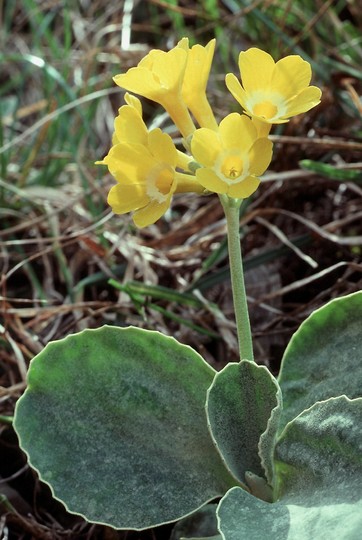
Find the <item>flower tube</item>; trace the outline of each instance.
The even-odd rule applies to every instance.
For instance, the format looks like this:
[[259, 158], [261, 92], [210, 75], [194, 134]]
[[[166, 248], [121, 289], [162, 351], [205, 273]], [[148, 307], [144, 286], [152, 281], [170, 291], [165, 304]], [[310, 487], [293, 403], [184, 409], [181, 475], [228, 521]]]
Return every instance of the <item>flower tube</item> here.
[[190, 48], [188, 38], [183, 38], [177, 45], [188, 52], [186, 68], [182, 84], [182, 97], [185, 103], [201, 127], [206, 127], [217, 131], [217, 123], [207, 98], [206, 93], [206, 89], [214, 53], [216, 41], [215, 39], [211, 40], [205, 47], [197, 44]]
[[188, 52], [181, 47], [176, 47], [167, 52], [157, 50], [153, 50], [140, 61], [137, 67], [129, 69], [126, 73], [115, 76], [114, 80], [117, 85], [131, 92], [138, 94], [162, 105], [185, 138], [192, 134], [195, 129], [195, 127], [181, 94], [184, 75], [188, 57]]

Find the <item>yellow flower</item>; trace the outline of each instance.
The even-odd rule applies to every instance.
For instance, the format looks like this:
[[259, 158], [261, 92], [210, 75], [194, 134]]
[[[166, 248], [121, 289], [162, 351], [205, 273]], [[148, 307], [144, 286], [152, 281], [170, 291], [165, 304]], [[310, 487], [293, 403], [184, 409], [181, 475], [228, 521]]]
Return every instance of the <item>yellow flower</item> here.
[[186, 139], [196, 129], [188, 110], [182, 98], [181, 90], [188, 56], [187, 51], [180, 47], [176, 47], [167, 52], [159, 50], [153, 50], [140, 61], [137, 67], [129, 69], [126, 73], [115, 76], [114, 80], [117, 85], [129, 91], [140, 95], [156, 102], [163, 106]]
[[105, 158], [97, 164], [107, 164], [110, 173], [116, 178], [118, 184], [111, 188], [108, 197], [108, 202], [115, 214], [122, 214], [134, 211], [133, 220], [138, 227], [144, 227], [157, 221], [166, 211], [170, 205], [172, 197], [175, 192], [202, 192], [204, 188], [195, 180], [195, 176], [176, 171], [176, 167], [187, 171], [189, 162], [193, 159], [176, 149], [170, 136], [164, 133], [158, 128], [149, 132], [142, 118], [142, 109], [139, 100], [133, 96], [126, 94], [127, 105], [121, 107], [115, 121], [115, 131], [113, 137], [114, 144]]
[[138, 143], [121, 143], [113, 146], [104, 161], [108, 166], [110, 172], [116, 179], [118, 183], [110, 189], [108, 201], [114, 213], [121, 214], [134, 211], [133, 220], [138, 227], [144, 227], [157, 221], [166, 211], [170, 205], [172, 196], [176, 189], [175, 167], [176, 163], [176, 150], [170, 137], [156, 129], [148, 134], [148, 147]]
[[[239, 67], [241, 75], [242, 86], [234, 74], [230, 73], [226, 75], [226, 85], [230, 92], [243, 108], [245, 112], [255, 120], [268, 124], [286, 123], [291, 117], [310, 110], [320, 102], [321, 90], [314, 86], [309, 86], [312, 74], [310, 64], [297, 55], [288, 56], [275, 63], [273, 59], [268, 53], [256, 48], [252, 48], [239, 54]], [[263, 134], [267, 134], [270, 128], [266, 127]]]
[[221, 194], [226, 194], [233, 198], [247, 198], [256, 190], [260, 182], [258, 178], [266, 169], [271, 161], [272, 153], [272, 142], [266, 138], [258, 138], [257, 130], [248, 116], [232, 113], [221, 121], [218, 132], [205, 128], [200, 128], [194, 133], [191, 143], [191, 151], [196, 161], [204, 167], [196, 169], [196, 178], [207, 190]]
[[184, 38], [176, 45], [188, 52], [186, 68], [182, 84], [182, 97], [187, 106], [201, 127], [207, 127], [211, 129], [217, 130], [217, 124], [211, 108], [206, 96], [206, 89], [210, 71], [215, 48], [216, 40], [213, 39], [204, 47], [198, 44], [189, 49], [189, 38]]

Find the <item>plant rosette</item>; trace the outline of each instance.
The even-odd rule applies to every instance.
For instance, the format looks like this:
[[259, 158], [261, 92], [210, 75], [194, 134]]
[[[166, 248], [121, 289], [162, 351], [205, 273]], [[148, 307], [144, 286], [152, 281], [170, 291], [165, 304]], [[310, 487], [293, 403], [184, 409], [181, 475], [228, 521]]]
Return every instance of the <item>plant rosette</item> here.
[[[89, 521], [123, 529], [139, 530], [180, 520], [171, 539], [199, 537], [228, 540], [253, 539], [324, 540], [359, 540], [362, 527], [362, 441], [360, 425], [362, 414], [361, 382], [362, 376], [361, 350], [362, 291], [332, 301], [312, 314], [294, 335], [284, 355], [280, 375], [276, 380], [266, 368], [249, 361], [231, 363], [217, 373], [191, 348], [157, 332], [133, 328], [104, 327], [79, 333], [49, 344], [31, 361], [27, 389], [16, 405], [14, 427], [31, 465], [69, 511], [80, 515]], [[214, 499], [220, 499], [218, 504], [208, 505]]]
[[309, 110], [320, 102], [321, 90], [311, 85], [311, 66], [299, 56], [289, 56], [275, 63], [271, 56], [255, 47], [239, 54], [241, 84], [233, 74], [226, 74], [226, 85], [246, 114], [232, 113], [217, 123], [205, 93], [216, 42], [190, 48], [186, 37], [170, 52], [152, 51], [135, 67], [115, 77], [116, 84], [162, 105], [181, 133], [185, 152], [177, 149], [170, 136], [157, 128], [149, 130], [143, 120], [140, 99], [127, 93], [114, 124], [113, 147], [99, 164], [106, 165], [117, 183], [111, 189], [107, 199], [116, 215], [132, 211], [137, 228], [153, 224], [168, 210], [176, 193], [217, 193], [226, 215], [230, 272], [240, 356], [240, 363], [231, 363], [218, 373], [193, 349], [155, 331], [107, 326], [82, 332], [50, 344], [30, 362], [27, 389], [16, 405], [14, 427], [29, 462], [68, 510], [90, 521], [121, 529], [141, 530], [177, 521], [170, 540], [201, 538], [232, 540], [267, 538], [271, 540], [359, 540], [362, 528], [362, 445], [360, 427], [362, 400], [360, 396], [362, 373], [362, 292], [334, 300], [312, 314], [294, 335], [285, 353], [278, 379], [253, 361], [253, 347], [245, 290], [239, 232], [241, 201], [254, 193], [272, 157], [272, 144], [267, 137], [272, 124], [288, 122], [291, 117]]

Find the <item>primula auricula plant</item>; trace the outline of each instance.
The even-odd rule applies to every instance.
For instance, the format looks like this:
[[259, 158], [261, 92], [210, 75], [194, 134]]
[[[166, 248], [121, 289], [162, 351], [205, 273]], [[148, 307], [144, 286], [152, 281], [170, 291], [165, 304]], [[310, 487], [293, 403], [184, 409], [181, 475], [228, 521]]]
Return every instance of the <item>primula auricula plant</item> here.
[[[14, 426], [29, 461], [67, 509], [93, 522], [106, 524], [118, 529], [139, 530], [177, 521], [170, 540], [198, 538], [221, 540], [265, 539], [276, 540], [358, 540], [362, 529], [362, 445], [360, 423], [362, 412], [361, 384], [362, 374], [362, 292], [334, 300], [311, 315], [294, 335], [285, 352], [278, 379], [253, 361], [253, 349], [243, 276], [239, 231], [239, 209], [242, 200], [254, 194], [272, 158], [272, 144], [268, 137], [271, 125], [286, 122], [293, 116], [308, 111], [320, 102], [321, 91], [310, 84], [312, 67], [299, 56], [287, 56], [276, 63], [270, 55], [254, 47], [239, 54], [240, 81], [234, 74], [226, 74], [226, 86], [243, 109], [216, 120], [207, 98], [206, 89], [216, 41], [190, 48], [186, 37], [169, 52], [153, 50], [136, 66], [113, 80], [128, 92], [116, 119], [112, 147], [103, 161], [117, 182], [110, 190], [108, 201], [116, 215], [132, 211], [135, 225], [142, 228], [157, 221], [169, 208], [176, 193], [217, 194], [226, 214], [231, 278], [241, 361], [229, 364], [217, 374], [193, 349], [157, 332], [133, 328], [105, 327], [84, 331], [48, 345], [30, 364], [27, 389], [16, 405]], [[133, 93], [158, 102], [167, 112], [183, 137], [183, 149], [177, 148], [169, 135], [157, 128], [149, 130], [143, 120], [141, 102]]]

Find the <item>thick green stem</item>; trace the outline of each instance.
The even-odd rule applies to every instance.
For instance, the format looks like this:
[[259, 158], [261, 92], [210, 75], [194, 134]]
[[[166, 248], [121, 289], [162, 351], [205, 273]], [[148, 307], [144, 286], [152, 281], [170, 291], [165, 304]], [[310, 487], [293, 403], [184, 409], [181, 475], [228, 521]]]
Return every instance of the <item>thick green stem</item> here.
[[231, 198], [225, 195], [221, 195], [220, 199], [223, 206], [227, 222], [228, 248], [232, 289], [237, 331], [240, 355], [240, 359], [254, 361], [252, 339], [245, 287], [241, 250], [239, 226], [239, 211], [241, 200]]

